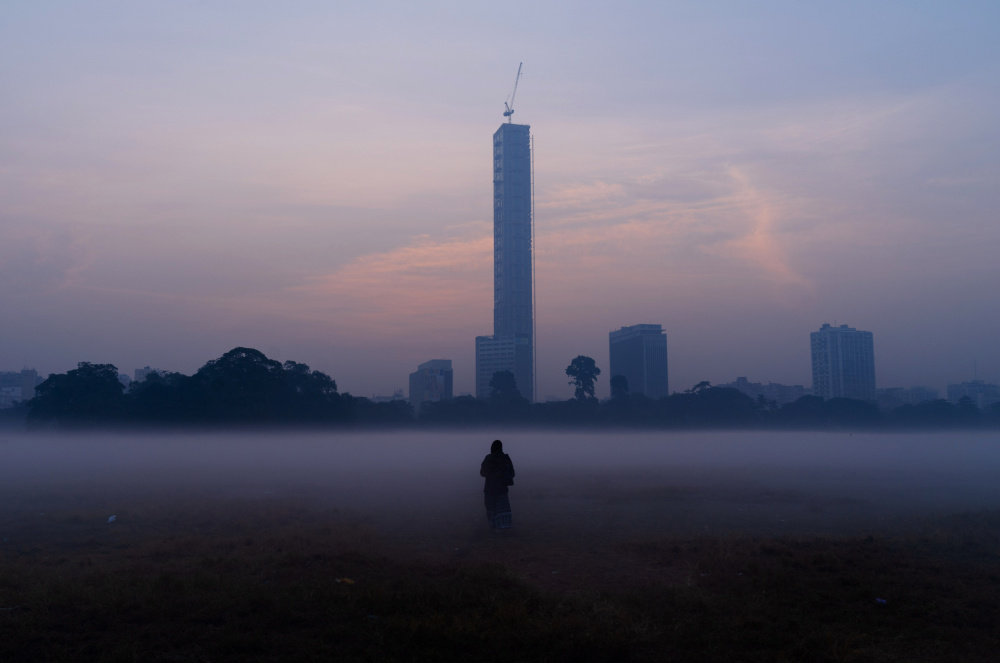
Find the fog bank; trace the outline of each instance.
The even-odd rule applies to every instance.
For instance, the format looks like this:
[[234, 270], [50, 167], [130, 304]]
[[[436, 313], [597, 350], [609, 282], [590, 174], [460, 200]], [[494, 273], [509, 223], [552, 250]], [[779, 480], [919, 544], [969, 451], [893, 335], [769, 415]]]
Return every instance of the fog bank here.
[[[736, 432], [688, 433], [514, 433], [501, 437], [517, 471], [511, 498], [518, 531], [603, 531], [623, 536], [657, 533], [740, 531], [770, 533], [859, 531], [886, 528], [915, 517], [1000, 506], [1000, 433], [873, 434]], [[111, 434], [7, 435], [0, 437], [0, 494], [11, 509], [65, 509], [84, 503], [113, 512], [141, 500], [289, 500], [352, 512], [389, 534], [404, 538], [429, 528], [461, 537], [485, 527], [478, 470], [492, 439], [480, 433], [400, 433], [373, 434], [309, 433], [118, 435]]]

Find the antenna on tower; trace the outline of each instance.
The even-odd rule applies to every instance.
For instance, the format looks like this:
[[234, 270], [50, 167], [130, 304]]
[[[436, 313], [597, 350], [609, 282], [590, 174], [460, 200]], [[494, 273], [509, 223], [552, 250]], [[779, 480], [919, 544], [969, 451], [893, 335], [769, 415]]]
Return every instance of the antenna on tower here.
[[512, 123], [511, 117], [514, 112], [514, 108], [513, 108], [517, 87], [521, 73], [523, 62], [518, 64], [519, 66], [515, 81], [514, 87], [512, 93], [508, 96], [508, 100], [505, 103], [505, 110], [503, 114], [504, 117], [508, 118], [508, 123]]

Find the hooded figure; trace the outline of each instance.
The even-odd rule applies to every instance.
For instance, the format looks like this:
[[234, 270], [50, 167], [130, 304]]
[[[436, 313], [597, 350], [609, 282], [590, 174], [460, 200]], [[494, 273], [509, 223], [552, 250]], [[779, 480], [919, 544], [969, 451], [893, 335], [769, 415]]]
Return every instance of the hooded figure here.
[[509, 456], [503, 452], [501, 440], [495, 440], [492, 444], [490, 454], [485, 457], [481, 465], [480, 475], [485, 478], [484, 497], [488, 520], [494, 529], [510, 528], [511, 524], [510, 506], [508, 496], [508, 486], [512, 485], [515, 473], [512, 462]]

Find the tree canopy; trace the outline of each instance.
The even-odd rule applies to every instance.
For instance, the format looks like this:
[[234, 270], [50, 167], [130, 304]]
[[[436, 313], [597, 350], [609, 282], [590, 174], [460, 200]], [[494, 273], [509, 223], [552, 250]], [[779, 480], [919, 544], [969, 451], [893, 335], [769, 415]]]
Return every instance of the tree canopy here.
[[307, 365], [290, 361], [283, 364], [254, 349], [238, 347], [207, 363], [190, 377], [177, 373], [151, 373], [142, 381], [133, 383], [128, 394], [124, 394], [115, 365], [81, 363], [78, 368], [63, 375], [53, 375], [39, 386], [36, 398], [29, 402], [29, 421], [36, 423], [50, 422], [62, 426], [119, 423], [152, 423], [163, 425], [321, 424], [351, 421], [354, 410], [352, 397], [338, 393], [335, 381], [324, 373], [311, 370]]
[[32, 422], [54, 421], [61, 426], [68, 427], [84, 426], [117, 420], [122, 416], [124, 405], [124, 385], [118, 380], [118, 368], [112, 364], [95, 364], [80, 361], [77, 368], [69, 371], [65, 374], [52, 374], [36, 388], [36, 395], [28, 404], [28, 420]]
[[394, 426], [433, 425], [490, 426], [502, 425], [559, 426], [615, 426], [666, 429], [715, 428], [825, 429], [1000, 428], [1000, 403], [981, 411], [969, 398], [957, 403], [938, 400], [881, 411], [874, 403], [849, 399], [808, 396], [780, 405], [762, 398], [754, 399], [734, 389], [713, 387], [705, 380], [682, 392], [654, 399], [629, 391], [626, 378], [616, 374], [611, 381], [612, 398], [599, 403], [593, 394], [599, 370], [591, 357], [577, 356], [566, 370], [575, 388], [574, 399], [532, 404], [520, 394], [513, 373], [503, 370], [492, 375], [490, 397], [482, 400], [469, 396], [424, 403], [416, 414], [407, 400], [378, 403], [339, 392], [332, 377], [295, 361], [278, 362], [253, 349], [240, 346], [207, 363], [191, 376], [167, 372], [152, 373], [125, 391], [114, 365], [82, 362], [65, 374], [52, 374], [37, 387], [36, 396], [18, 409], [3, 411], [0, 422], [8, 426], [16, 414], [32, 425], [55, 425], [66, 428], [118, 425], [191, 426], [324, 425]]
[[574, 358], [566, 369], [566, 375], [573, 379], [568, 383], [575, 386], [575, 398], [580, 401], [595, 398], [595, 383], [601, 372], [593, 359], [587, 356], [579, 355]]

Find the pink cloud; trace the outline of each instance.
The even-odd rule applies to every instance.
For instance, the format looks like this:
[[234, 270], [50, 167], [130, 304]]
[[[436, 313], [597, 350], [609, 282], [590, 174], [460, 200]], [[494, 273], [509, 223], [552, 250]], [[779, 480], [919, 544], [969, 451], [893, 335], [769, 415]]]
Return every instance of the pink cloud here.
[[392, 337], [415, 333], [448, 332], [455, 329], [468, 329], [479, 321], [482, 329], [476, 333], [488, 333], [492, 314], [492, 235], [487, 224], [476, 224], [475, 233], [439, 240], [423, 236], [411, 243], [388, 251], [363, 255], [332, 273], [315, 277], [282, 293], [289, 298], [287, 305], [295, 308], [308, 307], [312, 316], [327, 319], [334, 327], [365, 337]]

